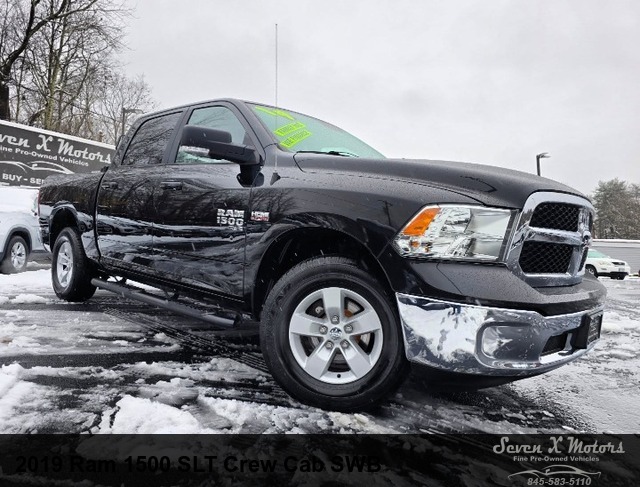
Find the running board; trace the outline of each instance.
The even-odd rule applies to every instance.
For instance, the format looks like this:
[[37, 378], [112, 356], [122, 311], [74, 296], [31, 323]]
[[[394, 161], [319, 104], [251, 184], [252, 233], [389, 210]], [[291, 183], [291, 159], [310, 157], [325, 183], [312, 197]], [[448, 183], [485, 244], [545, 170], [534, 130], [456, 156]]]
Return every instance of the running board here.
[[167, 309], [176, 313], [202, 320], [217, 326], [227, 328], [231, 328], [235, 326], [237, 320], [217, 316], [175, 301], [167, 300], [149, 293], [143, 290], [124, 285], [106, 281], [97, 278], [93, 278], [90, 283], [99, 288], [115, 293], [124, 297]]

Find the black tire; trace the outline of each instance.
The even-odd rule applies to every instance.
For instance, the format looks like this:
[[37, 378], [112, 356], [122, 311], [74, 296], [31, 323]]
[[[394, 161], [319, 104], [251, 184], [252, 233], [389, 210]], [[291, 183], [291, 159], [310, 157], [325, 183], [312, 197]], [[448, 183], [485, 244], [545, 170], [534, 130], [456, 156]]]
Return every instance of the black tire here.
[[[75, 228], [67, 227], [57, 236], [52, 253], [52, 282], [55, 293], [60, 298], [70, 302], [77, 302], [86, 301], [94, 295], [97, 288], [90, 283], [94, 274], [92, 264], [86, 256], [78, 232]], [[70, 266], [66, 264], [69, 260], [71, 256]]]
[[[408, 375], [409, 365], [405, 355], [398, 313], [391, 297], [374, 277], [359, 268], [354, 261], [340, 257], [317, 257], [299, 264], [286, 273], [275, 285], [267, 297], [261, 318], [260, 343], [265, 360], [275, 380], [294, 398], [304, 403], [325, 409], [347, 412], [365, 410], [374, 406], [394, 391]], [[313, 328], [322, 322], [326, 325], [323, 335], [307, 336], [289, 332], [293, 313], [304, 314], [304, 324], [314, 321]], [[299, 360], [308, 360], [317, 353], [333, 353], [326, 361], [327, 366], [319, 379], [306, 372]], [[327, 293], [335, 292], [342, 307], [340, 315], [333, 313], [329, 316], [325, 313]], [[366, 366], [357, 372], [348, 356], [358, 358], [367, 357]], [[357, 334], [357, 328], [362, 327], [377, 328], [373, 332]], [[361, 322], [356, 317], [363, 311], [376, 313], [367, 315], [368, 319]], [[324, 315], [312, 316], [308, 314], [311, 309]], [[313, 299], [317, 299], [305, 312], [301, 312]], [[330, 350], [327, 345], [330, 340], [334, 343]], [[323, 298], [315, 298], [319, 292]]]
[[598, 276], [598, 274], [594, 266], [590, 265], [586, 265], [585, 270], [588, 273], [592, 275], [597, 278]]
[[22, 237], [16, 235], [10, 239], [6, 248], [6, 252], [2, 262], [0, 265], [0, 271], [5, 274], [12, 274], [25, 271], [28, 263], [29, 249], [28, 245]]

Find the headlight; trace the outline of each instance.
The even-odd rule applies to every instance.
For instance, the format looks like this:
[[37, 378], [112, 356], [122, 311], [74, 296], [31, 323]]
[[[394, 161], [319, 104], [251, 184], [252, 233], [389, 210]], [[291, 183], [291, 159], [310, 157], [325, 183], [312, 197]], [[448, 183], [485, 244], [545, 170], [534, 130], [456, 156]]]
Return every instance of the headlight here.
[[437, 205], [424, 207], [395, 237], [394, 244], [399, 253], [404, 256], [432, 258], [444, 258], [489, 261], [497, 261], [507, 238], [507, 232], [514, 211], [509, 210], [476, 206], [457, 206]]

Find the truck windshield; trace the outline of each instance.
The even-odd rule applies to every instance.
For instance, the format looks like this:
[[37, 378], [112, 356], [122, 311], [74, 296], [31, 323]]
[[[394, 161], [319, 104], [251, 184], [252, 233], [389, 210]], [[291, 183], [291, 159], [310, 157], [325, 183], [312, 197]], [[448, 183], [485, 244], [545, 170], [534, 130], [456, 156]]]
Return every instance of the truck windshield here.
[[274, 107], [251, 104], [252, 109], [283, 150], [294, 152], [301, 152], [324, 153], [349, 157], [359, 157], [381, 159], [383, 155], [354, 136], [343, 130], [326, 122], [295, 112]]

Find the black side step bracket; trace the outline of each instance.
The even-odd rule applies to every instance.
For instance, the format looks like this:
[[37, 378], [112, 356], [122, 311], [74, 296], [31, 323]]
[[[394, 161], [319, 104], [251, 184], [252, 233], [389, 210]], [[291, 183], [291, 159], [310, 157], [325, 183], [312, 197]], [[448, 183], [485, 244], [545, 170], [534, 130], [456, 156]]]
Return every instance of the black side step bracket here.
[[115, 293], [124, 297], [167, 309], [176, 313], [202, 320], [218, 327], [231, 328], [235, 326], [238, 320], [217, 316], [208, 312], [194, 308], [185, 304], [170, 300], [157, 296], [135, 287], [106, 281], [98, 278], [93, 278], [90, 283], [99, 288]]

